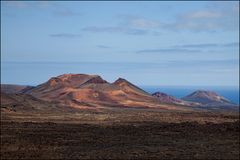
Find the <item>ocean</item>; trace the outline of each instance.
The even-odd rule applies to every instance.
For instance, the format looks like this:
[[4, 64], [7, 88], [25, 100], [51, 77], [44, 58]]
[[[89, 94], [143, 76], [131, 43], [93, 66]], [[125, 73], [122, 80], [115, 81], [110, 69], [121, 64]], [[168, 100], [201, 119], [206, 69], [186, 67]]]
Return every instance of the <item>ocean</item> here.
[[158, 91], [163, 92], [170, 95], [174, 96], [178, 98], [181, 98], [188, 95], [197, 90], [206, 90], [213, 91], [226, 98], [232, 102], [236, 104], [239, 104], [239, 88], [237, 87], [225, 87], [199, 86], [139, 86], [143, 89], [149, 93], [151, 93], [151, 94]]

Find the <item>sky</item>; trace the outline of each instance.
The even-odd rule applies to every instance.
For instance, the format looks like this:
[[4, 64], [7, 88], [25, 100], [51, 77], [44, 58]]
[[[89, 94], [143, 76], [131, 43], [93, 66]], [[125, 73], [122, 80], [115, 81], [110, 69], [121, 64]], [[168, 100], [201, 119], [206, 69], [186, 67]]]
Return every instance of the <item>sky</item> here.
[[110, 82], [122, 77], [138, 85], [196, 86], [239, 86], [239, 2], [235, 1], [192, 1], [175, 2], [171, 1], [138, 1], [74, 1], [70, 2], [64, 1], [1, 1], [1, 83], [36, 85], [45, 82], [51, 77], [66, 73], [75, 73], [96, 74]]

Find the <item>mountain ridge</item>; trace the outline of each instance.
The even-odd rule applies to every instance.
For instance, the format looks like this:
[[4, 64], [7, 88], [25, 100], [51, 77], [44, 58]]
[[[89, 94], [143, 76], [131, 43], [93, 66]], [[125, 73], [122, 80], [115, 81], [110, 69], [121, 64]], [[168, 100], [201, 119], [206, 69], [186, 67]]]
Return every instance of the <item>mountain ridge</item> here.
[[[198, 90], [180, 99], [170, 95], [160, 92], [150, 94], [139, 87], [128, 81], [126, 79], [120, 78], [111, 83], [108, 82], [98, 75], [76, 74], [65, 74], [50, 78], [45, 82], [34, 87], [30, 86], [25, 86], [20, 89], [16, 86], [16, 93], [28, 94], [40, 100], [76, 108], [100, 108], [117, 106], [139, 108], [154, 108], [170, 110], [192, 110], [194, 106], [195, 108], [200, 107], [204, 108], [211, 107], [232, 107], [237, 106], [228, 100], [214, 92], [210, 91]], [[14, 93], [14, 87], [12, 87], [10, 92]], [[7, 86], [5, 86], [6, 91]], [[4, 86], [3, 84], [0, 86]]]
[[97, 75], [75, 74], [64, 74], [59, 76], [50, 78], [47, 82], [43, 83], [28, 91], [27, 93], [37, 98], [51, 102], [56, 102], [61, 104], [65, 104], [74, 107], [80, 107], [76, 104], [83, 104], [82, 102], [86, 103], [97, 104], [104, 106], [126, 106], [139, 108], [146, 107], [151, 107], [155, 108], [162, 107], [168, 107], [161, 104], [153, 97], [148, 93], [126, 80], [122, 78], [117, 79], [115, 82], [111, 83], [108, 82]]

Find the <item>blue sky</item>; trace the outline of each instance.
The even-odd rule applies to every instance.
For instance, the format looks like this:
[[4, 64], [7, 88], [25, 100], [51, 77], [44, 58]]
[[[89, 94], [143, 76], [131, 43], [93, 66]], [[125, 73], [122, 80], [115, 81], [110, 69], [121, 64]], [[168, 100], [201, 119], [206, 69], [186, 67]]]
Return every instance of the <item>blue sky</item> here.
[[65, 73], [78, 73], [97, 74], [111, 82], [121, 76], [138, 85], [180, 85], [237, 86], [239, 82], [239, 2], [213, 2], [207, 1], [203, 2], [159, 2], [155, 1], [147, 2], [129, 2], [125, 1], [93, 2], [57, 2], [19, 1], [1, 2], [1, 83], [27, 84], [34, 85], [41, 83], [53, 76]]

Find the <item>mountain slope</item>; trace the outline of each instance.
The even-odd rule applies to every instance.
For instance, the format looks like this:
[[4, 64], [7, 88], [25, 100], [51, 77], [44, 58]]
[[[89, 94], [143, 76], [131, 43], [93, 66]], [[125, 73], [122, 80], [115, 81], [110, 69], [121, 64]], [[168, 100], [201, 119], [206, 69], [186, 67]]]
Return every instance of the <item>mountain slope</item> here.
[[122, 78], [118, 78], [113, 84], [118, 86], [123, 90], [128, 93], [133, 93], [145, 95], [146, 96], [147, 96], [151, 95], [140, 88], [136, 86], [128, 81]]
[[10, 112], [28, 112], [33, 113], [31, 112], [43, 113], [41, 112], [45, 113], [52, 112], [50, 113], [60, 112], [71, 111], [71, 108], [66, 107], [59, 105], [57, 106], [56, 104], [44, 101], [34, 97], [30, 95], [19, 93], [21, 94], [9, 94], [1, 92], [1, 111]]
[[151, 95], [155, 97], [161, 102], [171, 104], [183, 105], [188, 106], [197, 106], [201, 105], [199, 103], [187, 101], [179, 99], [173, 96], [169, 95], [165, 93], [160, 92], [156, 92]]
[[73, 107], [78, 108], [80, 104], [87, 104], [94, 108], [115, 107], [113, 106], [122, 107], [150, 108], [178, 109], [182, 109], [175, 106], [174, 104], [170, 105], [162, 104], [159, 100], [143, 90], [124, 79], [120, 78], [113, 83], [109, 83], [101, 78], [101, 77], [96, 75], [76, 74], [66, 74], [51, 78], [46, 82], [37, 86], [31, 90], [28, 90], [27, 93], [33, 96], [42, 100]]
[[164, 94], [166, 93], [158, 92], [154, 92], [156, 93], [151, 94], [156, 97], [161, 101], [167, 103], [180, 103], [183, 101], [181, 100], [180, 100], [170, 95]]
[[9, 94], [14, 93], [20, 93], [24, 90], [26, 90], [33, 87], [29, 86], [21, 85], [5, 84], [1, 84], [1, 92]]
[[188, 101], [197, 102], [202, 104], [217, 103], [231, 103], [231, 102], [222, 96], [221, 96], [216, 93], [211, 91], [198, 90], [194, 92], [189, 95], [186, 95], [188, 96], [181, 98], [184, 100]]

